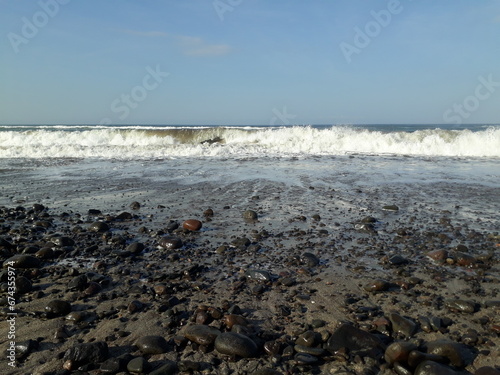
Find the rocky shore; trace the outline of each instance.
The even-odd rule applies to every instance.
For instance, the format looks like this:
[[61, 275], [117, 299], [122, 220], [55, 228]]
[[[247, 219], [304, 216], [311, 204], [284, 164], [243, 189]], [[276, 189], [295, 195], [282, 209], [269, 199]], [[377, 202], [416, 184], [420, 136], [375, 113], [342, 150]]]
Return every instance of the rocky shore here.
[[[385, 202], [373, 199], [368, 208], [360, 191], [349, 192], [349, 199], [323, 186], [310, 186], [292, 199], [259, 182], [258, 186], [225, 186], [221, 193], [191, 189], [180, 196], [171, 192], [167, 204], [145, 195], [135, 202], [126, 194], [127, 204], [99, 204], [79, 211], [72, 207], [53, 207], [33, 201], [0, 207], [1, 302], [1, 374], [255, 374], [354, 374], [443, 375], [451, 374], [500, 375], [500, 278], [498, 258], [500, 235], [490, 229], [480, 230], [481, 223], [466, 223], [458, 213], [424, 202], [410, 206], [404, 192]], [[300, 207], [300, 197], [305, 196], [314, 206]], [[16, 287], [13, 304], [9, 287], [14, 279]], [[15, 333], [15, 339], [8, 339], [8, 332]]]

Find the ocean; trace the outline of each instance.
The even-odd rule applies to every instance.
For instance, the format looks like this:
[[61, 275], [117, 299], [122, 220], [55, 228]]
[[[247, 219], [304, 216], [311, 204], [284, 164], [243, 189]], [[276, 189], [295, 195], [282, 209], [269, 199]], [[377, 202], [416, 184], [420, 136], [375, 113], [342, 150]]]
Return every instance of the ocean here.
[[[11, 206], [17, 202], [39, 202], [58, 207], [69, 207], [80, 211], [95, 205], [122, 206], [139, 196], [161, 203], [164, 191], [205, 191], [214, 192], [230, 204], [245, 205], [245, 197], [235, 198], [236, 190], [244, 185], [248, 195], [277, 191], [290, 203], [288, 210], [298, 214], [318, 205], [317, 196], [304, 194], [310, 187], [346, 193], [342, 200], [345, 207], [373, 210], [384, 202], [402, 201], [427, 202], [444, 210], [452, 210], [460, 204], [462, 219], [492, 228], [498, 225], [498, 208], [500, 204], [500, 126], [483, 124], [462, 126], [416, 125], [261, 126], [149, 126], [33, 125], [0, 127], [0, 205]], [[198, 204], [203, 205], [204, 196], [200, 195]]]

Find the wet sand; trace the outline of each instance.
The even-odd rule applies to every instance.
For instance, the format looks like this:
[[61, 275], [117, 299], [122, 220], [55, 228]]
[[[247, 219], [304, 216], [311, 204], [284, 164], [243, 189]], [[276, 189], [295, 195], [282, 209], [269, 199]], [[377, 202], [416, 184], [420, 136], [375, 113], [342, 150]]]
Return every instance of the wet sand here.
[[[498, 366], [500, 344], [498, 243], [498, 206], [500, 189], [491, 184], [449, 179], [416, 182], [416, 175], [410, 180], [365, 179], [362, 174], [334, 173], [317, 176], [291, 162], [272, 177], [270, 166], [237, 178], [226, 178], [213, 169], [174, 168], [162, 172], [147, 164], [142, 172], [127, 172], [124, 163], [91, 173], [89, 164], [82, 175], [78, 169], [55, 167], [59, 174], [40, 178], [38, 170], [3, 173], [10, 178], [1, 191], [2, 261], [21, 253], [40, 259], [40, 265], [26, 268], [16, 267], [16, 276], [30, 280], [25, 292], [16, 296], [16, 343], [24, 344], [26, 351], [12, 369], [2, 360], [2, 373], [23, 374], [75, 373], [80, 366], [82, 373], [114, 373], [108, 362], [119, 362], [120, 373], [125, 373], [128, 362], [142, 356], [147, 362], [145, 374], [163, 366], [163, 373], [252, 374], [337, 374], [427, 374], [442, 373], [475, 374], [483, 366]], [[193, 337], [186, 333], [186, 326], [209, 325], [222, 333], [231, 331], [240, 333], [254, 342], [242, 344], [250, 355], [222, 353], [205, 332]], [[414, 352], [440, 354], [445, 367], [428, 373], [404, 356], [395, 363], [385, 348], [398, 341], [410, 342]], [[341, 325], [346, 322], [380, 343], [380, 350], [365, 352], [347, 342], [335, 348]], [[105, 342], [108, 349], [106, 356], [76, 360], [69, 353], [79, 344]], [[136, 341], [151, 335], [164, 337], [166, 343], [161, 354], [151, 354]], [[3, 299], [0, 345], [3, 354], [8, 347], [6, 314], [7, 300]], [[182, 223], [190, 218], [203, 223], [200, 231], [183, 230]], [[68, 302], [72, 311], [55, 311], [49, 303], [54, 300]], [[163, 238], [175, 237], [183, 242], [180, 248], [167, 248]], [[244, 215], [249, 209], [257, 215], [256, 221], [245, 220]], [[128, 246], [141, 242], [145, 249]], [[106, 223], [103, 227], [92, 226], [95, 222]], [[15, 351], [21, 356], [22, 346]]]

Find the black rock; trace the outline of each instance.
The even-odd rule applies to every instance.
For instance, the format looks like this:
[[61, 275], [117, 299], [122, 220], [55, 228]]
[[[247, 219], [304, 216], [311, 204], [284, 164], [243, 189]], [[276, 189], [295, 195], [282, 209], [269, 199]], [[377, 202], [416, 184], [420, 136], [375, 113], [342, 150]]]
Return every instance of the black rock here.
[[168, 344], [166, 340], [161, 336], [156, 336], [153, 335], [149, 336], [145, 336], [138, 339], [135, 344], [143, 354], [157, 354], [166, 353], [168, 350]]
[[327, 350], [334, 354], [343, 348], [346, 348], [351, 354], [363, 356], [375, 357], [379, 357], [385, 352], [385, 346], [379, 338], [365, 331], [359, 329], [349, 324], [345, 323], [334, 331], [327, 342], [326, 347]]
[[219, 335], [215, 340], [215, 347], [218, 352], [224, 354], [233, 356], [237, 356], [245, 358], [250, 358], [256, 356], [258, 352], [258, 348], [254, 341], [247, 336], [241, 334], [230, 332], [226, 332]]
[[71, 348], [66, 351], [63, 359], [66, 361], [72, 361], [75, 367], [81, 366], [87, 364], [94, 364], [102, 362], [108, 358], [108, 345], [104, 342], [96, 342], [92, 343], [87, 343], [77, 344]]
[[62, 316], [64, 316], [71, 312], [72, 307], [70, 303], [66, 301], [60, 300], [51, 300], [45, 307], [45, 312], [47, 313], [47, 317], [52, 318]]
[[40, 268], [41, 266], [41, 261], [37, 258], [33, 256], [29, 255], [21, 254], [17, 254], [3, 262], [3, 266], [5, 269], [8, 265], [9, 266], [16, 268]]
[[95, 222], [90, 225], [89, 227], [89, 231], [103, 233], [101, 232], [106, 232], [110, 229], [108, 224], [98, 221], [100, 222]]

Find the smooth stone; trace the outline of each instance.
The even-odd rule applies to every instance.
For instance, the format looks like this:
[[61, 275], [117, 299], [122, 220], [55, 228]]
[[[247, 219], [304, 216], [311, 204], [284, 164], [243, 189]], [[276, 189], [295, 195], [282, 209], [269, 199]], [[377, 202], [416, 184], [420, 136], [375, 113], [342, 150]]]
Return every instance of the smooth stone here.
[[446, 250], [435, 250], [428, 252], [426, 255], [430, 258], [436, 261], [440, 262], [444, 262], [448, 257], [448, 251]]
[[143, 354], [157, 354], [166, 353], [168, 350], [168, 344], [166, 340], [161, 336], [150, 335], [152, 336], [144, 336], [136, 340], [135, 344]]
[[332, 333], [326, 344], [325, 348], [333, 354], [344, 348], [355, 354], [362, 356], [377, 357], [383, 354], [385, 350], [385, 346], [379, 338], [365, 331], [359, 329], [347, 323], [344, 323]]
[[305, 264], [308, 267], [312, 267], [310, 268], [317, 266], [320, 262], [319, 258], [317, 258], [314, 254], [307, 252], [301, 255], [301, 262]]
[[[41, 260], [36, 257], [29, 255], [23, 254], [19, 254], [11, 257], [4, 261], [3, 266], [5, 269], [9, 266], [15, 268], [23, 269], [28, 268], [41, 268]], [[10, 263], [13, 262], [13, 264]]]
[[385, 205], [387, 206], [383, 206], [382, 209], [386, 211], [399, 211], [399, 207], [396, 205]]
[[318, 362], [318, 358], [312, 355], [305, 353], [298, 353], [294, 356], [294, 360], [300, 363], [305, 364], [312, 364]]
[[123, 359], [119, 358], [109, 358], [101, 364], [100, 369], [101, 372], [105, 374], [115, 374], [121, 371], [125, 370], [125, 364]]
[[245, 276], [250, 279], [259, 281], [264, 282], [268, 282], [272, 280], [272, 278], [271, 274], [267, 271], [263, 270], [250, 269], [245, 272]]
[[145, 245], [139, 242], [132, 242], [134, 243], [130, 243], [127, 247], [126, 250], [133, 254], [138, 254], [142, 252], [144, 250], [145, 246]]
[[141, 208], [141, 204], [139, 202], [135, 201], [133, 202], [128, 206], [132, 209], [135, 210], [137, 210]]
[[182, 225], [183, 228], [190, 231], [199, 231], [202, 227], [202, 222], [198, 220], [193, 219], [189, 219], [189, 220], [184, 221]]
[[34, 253], [35, 257], [39, 258], [40, 259], [51, 259], [55, 257], [56, 256], [56, 252], [51, 248], [49, 247], [45, 247], [39, 250]]
[[86, 275], [79, 275], [70, 280], [70, 281], [67, 286], [69, 290], [73, 290], [82, 291], [88, 287], [88, 279]]
[[254, 341], [248, 337], [244, 335], [236, 333], [230, 332], [226, 332], [219, 335], [215, 340], [215, 348], [219, 353], [233, 356], [237, 356], [245, 358], [250, 358], [256, 356], [258, 352], [258, 348]]
[[442, 363], [447, 363], [448, 361], [446, 358], [438, 355], [425, 353], [421, 352], [417, 350], [413, 350], [409, 353], [408, 360], [408, 364], [413, 368], [417, 367], [420, 363], [427, 360], [430, 361]]
[[425, 361], [420, 363], [415, 370], [414, 375], [458, 375], [458, 373], [449, 367], [439, 363], [431, 361]]
[[416, 323], [409, 319], [403, 317], [396, 313], [389, 313], [389, 320], [391, 321], [394, 332], [398, 332], [406, 337], [411, 337], [415, 332], [417, 328]]
[[16, 343], [15, 346], [16, 358], [20, 359], [25, 357], [29, 355], [32, 351], [38, 349], [39, 345], [38, 341], [33, 340], [29, 339], [29, 340], [21, 342]]
[[384, 356], [386, 362], [390, 364], [397, 362], [402, 362], [407, 363], [411, 351], [416, 350], [417, 346], [414, 344], [409, 342], [405, 342], [399, 341], [400, 342], [395, 342], [389, 345], [386, 350]]
[[227, 328], [230, 329], [235, 325], [246, 326], [248, 326], [248, 322], [247, 319], [240, 315], [236, 314], [228, 314], [230, 315], [225, 315], [223, 320]]
[[374, 292], [385, 291], [389, 289], [390, 285], [390, 283], [385, 280], [381, 279], [376, 279], [364, 285], [364, 290], [368, 292]]
[[295, 344], [294, 349], [297, 353], [304, 353], [317, 357], [322, 356], [326, 353], [324, 349], [321, 348], [309, 347], [301, 345], [296, 345]]
[[446, 358], [449, 360], [451, 365], [458, 368], [462, 368], [469, 364], [473, 362], [473, 353], [465, 345], [445, 339], [440, 339], [427, 343], [427, 353], [432, 354], [438, 355]]
[[180, 248], [184, 245], [181, 239], [177, 237], [171, 236], [165, 236], [159, 240], [159, 245], [163, 248], [168, 250], [172, 250]]
[[471, 314], [475, 312], [476, 308], [475, 307], [475, 303], [471, 301], [468, 301], [457, 299], [450, 300], [452, 299], [448, 300], [445, 300], [444, 303], [445, 307], [452, 311], [459, 312], [467, 313]]
[[20, 276], [15, 279], [16, 294], [24, 294], [30, 292], [32, 289], [32, 282], [27, 278], [23, 276]]
[[98, 232], [100, 233], [109, 231], [109, 225], [103, 222], [98, 222], [100, 221], [92, 223], [89, 227], [89, 231], [94, 232]]
[[388, 259], [388, 263], [392, 265], [401, 265], [406, 264], [409, 262], [408, 259], [407, 259], [402, 256], [398, 254], [392, 256]]
[[158, 368], [150, 372], [149, 375], [172, 375], [177, 374], [178, 370], [178, 367], [176, 363], [172, 361], [168, 360], [165, 364]]
[[61, 300], [51, 300], [45, 307], [45, 311], [49, 317], [58, 317], [66, 315], [70, 313], [72, 308], [71, 304], [69, 302]]
[[247, 210], [245, 211], [244, 211], [243, 215], [242, 215], [245, 221], [256, 221], [258, 218], [258, 213], [252, 210]]
[[212, 344], [221, 333], [218, 329], [205, 325], [192, 325], [186, 327], [183, 332], [184, 337], [185, 337], [191, 341], [201, 345], [208, 345]]
[[92, 343], [87, 343], [77, 344], [71, 348], [66, 351], [63, 359], [66, 361], [71, 361], [75, 367], [87, 364], [93, 364], [102, 362], [107, 359], [108, 355], [108, 345], [104, 342], [96, 342]]
[[471, 255], [460, 252], [456, 252], [454, 255], [455, 260], [457, 265], [465, 267], [471, 267], [476, 264], [477, 260], [472, 256]]
[[142, 374], [148, 371], [150, 367], [150, 365], [147, 360], [143, 357], [137, 357], [128, 362], [127, 366], [127, 370], [132, 373], [135, 373]]
[[305, 332], [300, 335], [299, 336], [295, 342], [296, 345], [299, 345], [308, 347], [312, 347], [318, 344], [321, 340], [321, 335], [318, 333], [310, 330]]
[[53, 237], [49, 240], [58, 247], [73, 246], [75, 245], [75, 241], [71, 238], [66, 236], [55, 236], [57, 237]]

